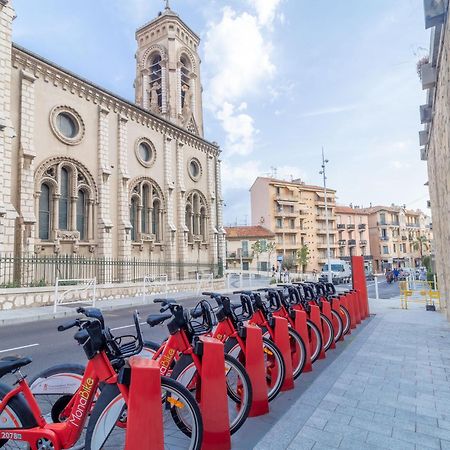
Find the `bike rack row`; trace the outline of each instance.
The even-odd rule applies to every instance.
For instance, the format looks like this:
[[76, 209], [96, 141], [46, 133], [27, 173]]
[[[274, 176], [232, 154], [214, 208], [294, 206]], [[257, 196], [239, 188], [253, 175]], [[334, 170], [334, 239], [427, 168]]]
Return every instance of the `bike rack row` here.
[[[126, 450], [160, 450], [164, 448], [164, 442], [161, 403], [161, 390], [160, 371], [158, 362], [135, 356], [130, 358], [131, 380], [129, 391], [126, 445]], [[203, 420], [203, 450], [229, 450], [231, 446], [227, 400], [227, 390], [224, 354], [224, 345], [220, 340], [201, 335], [199, 354], [204, 362], [202, 366], [201, 400], [200, 404]], [[246, 356], [245, 367], [252, 383], [253, 399], [250, 417], [260, 416], [270, 412], [265, 379], [264, 353], [261, 327], [247, 323], [245, 327]], [[350, 312], [350, 329], [348, 334], [369, 317], [369, 309], [363, 257], [352, 257], [353, 279], [353, 290], [342, 294], [333, 300], [333, 308], [338, 312], [341, 304]], [[294, 389], [294, 382], [287, 319], [274, 315], [275, 325], [275, 334], [274, 341], [282, 353], [286, 368], [286, 376], [282, 390]], [[295, 315], [295, 328], [306, 344], [309, 344], [306, 312], [298, 310]], [[319, 307], [312, 304], [310, 318], [323, 334]], [[310, 345], [306, 345], [306, 364], [303, 372], [313, 371], [310, 352]], [[331, 305], [324, 301], [322, 313], [332, 320]], [[319, 359], [327, 358], [322, 347]], [[336, 348], [334, 341], [330, 348]], [[339, 341], [345, 340], [343, 335]], [[147, 411], [153, 411], [150, 416]]]

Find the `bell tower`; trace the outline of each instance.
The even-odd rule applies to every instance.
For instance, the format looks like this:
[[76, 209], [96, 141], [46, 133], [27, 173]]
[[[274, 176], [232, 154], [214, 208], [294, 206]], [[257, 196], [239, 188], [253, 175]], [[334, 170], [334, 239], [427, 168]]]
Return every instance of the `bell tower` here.
[[169, 120], [193, 133], [203, 137], [202, 89], [200, 74], [200, 59], [198, 54], [199, 38], [181, 19], [169, 6], [169, 1], [167, 0], [164, 11], [160, 12], [156, 18], [139, 28], [136, 32], [137, 47], [136, 60], [135, 100], [137, 105]]

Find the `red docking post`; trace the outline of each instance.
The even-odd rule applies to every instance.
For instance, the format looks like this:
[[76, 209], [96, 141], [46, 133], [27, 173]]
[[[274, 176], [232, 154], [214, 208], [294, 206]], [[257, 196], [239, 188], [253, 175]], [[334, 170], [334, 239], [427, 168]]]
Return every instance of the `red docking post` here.
[[346, 308], [349, 313], [350, 317], [350, 328], [348, 334], [351, 334], [351, 329], [357, 328], [356, 327], [356, 322], [352, 305], [349, 299], [349, 295], [350, 294], [347, 293], [340, 295], [339, 299], [340, 299], [341, 304]]
[[360, 303], [362, 306], [362, 320], [368, 317], [370, 313], [368, 300], [367, 285], [364, 266], [364, 258], [361, 256], [352, 256], [352, 266], [353, 288], [358, 292], [360, 299]]
[[253, 396], [252, 404], [249, 416], [252, 417], [263, 415], [269, 412], [269, 406], [267, 390], [266, 369], [264, 359], [264, 354], [262, 334], [261, 328], [255, 325], [249, 324], [248, 321], [245, 325], [245, 367], [251, 381]]
[[[345, 316], [341, 309], [340, 308], [341, 302], [340, 300], [341, 296], [338, 297], [340, 298], [333, 298], [332, 307], [332, 308], [341, 318], [344, 323], [345, 320]], [[339, 340], [340, 341], [344, 341], [344, 335], [342, 332], [342, 335]], [[333, 325], [335, 322], [334, 316], [333, 315]]]
[[274, 315], [273, 317], [274, 323], [274, 341], [280, 350], [282, 354], [285, 363], [286, 373], [284, 382], [281, 389], [283, 391], [290, 390], [294, 388], [293, 372], [291, 351], [289, 335], [288, 328], [288, 320], [282, 317], [278, 317]]
[[[330, 321], [334, 329], [333, 321], [333, 317], [331, 311], [331, 306], [329, 302], [327, 301], [323, 301], [322, 304], [322, 312]], [[335, 349], [336, 347], [336, 345], [334, 339], [333, 339], [331, 344], [330, 349]]]
[[224, 347], [222, 342], [214, 338], [205, 336], [200, 336], [201, 348], [202, 369], [201, 377], [200, 402], [199, 402], [203, 420], [203, 437], [202, 450], [231, 450], [231, 440], [229, 426], [228, 403], [226, 381], [224, 353]]
[[359, 324], [361, 323], [361, 314], [359, 302], [357, 292], [354, 290], [352, 290], [351, 293], [351, 298], [352, 300], [355, 313], [356, 323]]
[[310, 320], [315, 324], [319, 331], [321, 335], [323, 344], [321, 349], [320, 354], [318, 359], [325, 359], [326, 357], [324, 347], [324, 338], [322, 325], [320, 315], [320, 310], [319, 306], [315, 305], [311, 305]]
[[160, 368], [158, 362], [141, 357], [135, 356], [129, 359], [129, 363], [131, 370], [131, 380], [129, 390], [126, 437], [125, 450], [164, 450], [164, 445], [163, 420], [161, 405], [161, 383]]
[[305, 311], [298, 309], [294, 308], [295, 312], [295, 329], [300, 335], [302, 339], [305, 344], [306, 350], [306, 358], [304, 367], [303, 372], [308, 372], [312, 371], [311, 351], [309, 337], [307, 327], [307, 315]]

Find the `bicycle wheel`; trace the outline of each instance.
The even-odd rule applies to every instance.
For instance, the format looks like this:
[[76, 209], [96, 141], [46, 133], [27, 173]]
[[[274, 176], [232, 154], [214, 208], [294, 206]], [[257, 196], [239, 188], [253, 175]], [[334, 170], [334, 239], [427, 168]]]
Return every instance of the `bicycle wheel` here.
[[[266, 380], [268, 392], [267, 393], [269, 401], [273, 400], [279, 393], [283, 384], [285, 376], [285, 364], [281, 353], [277, 346], [269, 339], [263, 336], [263, 347], [266, 372]], [[236, 339], [234, 338], [229, 338], [225, 343], [225, 352], [229, 354], [245, 365], [245, 356]]]
[[[0, 429], [27, 428], [37, 427], [37, 424], [27, 404], [22, 395], [15, 395], [8, 403], [6, 407], [0, 415]], [[20, 441], [14, 441], [6, 439], [0, 439], [0, 448], [3, 450], [25, 450], [30, 448], [28, 443]], [[7, 393], [11, 391], [10, 387], [4, 384], [0, 384], [0, 402], [4, 398]]]
[[38, 403], [43, 415], [47, 422], [61, 422], [65, 420], [61, 415], [64, 409], [71, 400], [73, 395], [79, 389], [85, 369], [84, 365], [76, 364], [60, 364], [44, 370], [30, 379], [29, 384], [30, 388]]
[[[251, 382], [245, 369], [239, 361], [225, 353], [225, 363], [227, 387], [228, 407], [228, 412], [230, 423], [230, 433], [233, 434], [243, 425], [249, 414], [252, 401], [252, 391]], [[198, 398], [196, 391], [200, 381], [198, 372], [191, 356], [189, 355], [184, 355], [176, 362], [170, 377], [175, 379], [192, 392], [195, 398]]]
[[333, 326], [331, 322], [328, 318], [328, 317], [321, 313], [320, 314], [321, 322], [322, 326], [324, 342], [324, 350], [326, 351], [329, 349], [333, 342], [334, 338], [334, 331]]
[[308, 336], [309, 338], [311, 357], [311, 362], [315, 362], [319, 356], [322, 348], [322, 336], [321, 332], [315, 324], [311, 320], [307, 319]]
[[[203, 425], [199, 407], [191, 393], [186, 388], [176, 381], [166, 377], [161, 377], [161, 402], [163, 418], [164, 444], [165, 449], [181, 449], [200, 450], [203, 432]], [[87, 429], [85, 450], [92, 450], [109, 449], [114, 450], [124, 449], [125, 445], [127, 412], [126, 405], [117, 385], [113, 384], [104, 387], [93, 411]], [[176, 424], [174, 417], [180, 422]]]
[[332, 309], [331, 311], [332, 317], [332, 323], [334, 331], [334, 341], [337, 343], [342, 336], [343, 332], [343, 322], [341, 317], [338, 312]]
[[293, 373], [293, 378], [296, 379], [302, 372], [305, 364], [306, 358], [306, 349], [305, 344], [303, 340], [297, 331], [292, 328], [289, 328], [289, 336], [291, 352], [292, 363]]
[[340, 309], [344, 316], [345, 316], [344, 320], [343, 333], [345, 335], [349, 333], [351, 325], [351, 320], [349, 312], [346, 307], [345, 307], [342, 305], [340, 305]]

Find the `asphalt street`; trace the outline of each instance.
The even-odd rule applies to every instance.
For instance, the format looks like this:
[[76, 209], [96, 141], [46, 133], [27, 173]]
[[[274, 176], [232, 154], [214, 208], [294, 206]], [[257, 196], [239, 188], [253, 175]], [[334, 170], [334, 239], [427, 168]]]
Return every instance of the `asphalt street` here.
[[[58, 333], [57, 328], [66, 319], [55, 319], [57, 320], [38, 321], [31, 323], [0, 327], [0, 358], [6, 356], [13, 355], [30, 356], [34, 362], [22, 372], [33, 375], [53, 365], [64, 363], [85, 363], [85, 356], [81, 347], [72, 339], [76, 329]], [[132, 316], [135, 308], [128, 308], [115, 311], [105, 311], [104, 315], [106, 323], [116, 335], [134, 333], [134, 326], [132, 322]], [[159, 342], [168, 335], [165, 324], [152, 328], [145, 324], [141, 326], [145, 339]], [[380, 298], [386, 299], [399, 296], [398, 283], [387, 284], [384, 278], [379, 278], [378, 286]], [[149, 313], [159, 313], [159, 305], [148, 305], [138, 309], [143, 323]], [[375, 298], [375, 281], [368, 281], [368, 288], [369, 298]], [[194, 299], [183, 300], [183, 304], [192, 307], [199, 301]], [[8, 377], [3, 377], [2, 382], [9, 382]], [[339, 288], [346, 288], [350, 285], [340, 285]]]

